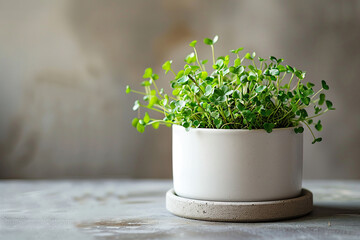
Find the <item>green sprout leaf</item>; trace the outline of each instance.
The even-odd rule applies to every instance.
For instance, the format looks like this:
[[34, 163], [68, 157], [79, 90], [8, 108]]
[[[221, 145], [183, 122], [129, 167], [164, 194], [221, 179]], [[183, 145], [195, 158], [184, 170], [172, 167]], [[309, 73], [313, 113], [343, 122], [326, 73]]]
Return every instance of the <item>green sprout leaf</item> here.
[[268, 58], [272, 61], [277, 62], [277, 58], [273, 56], [271, 56]]
[[134, 118], [132, 121], [132, 126], [136, 128], [137, 124], [138, 124], [139, 120], [138, 118]]
[[241, 111], [243, 111], [245, 108], [245, 106], [241, 103], [240, 102], [237, 104], [237, 108]]
[[239, 67], [241, 63], [241, 61], [238, 57], [237, 59], [235, 59], [234, 63], [234, 67]]
[[299, 134], [297, 133], [303, 133], [304, 132], [304, 128], [300, 126], [301, 127], [298, 127], [294, 129], [295, 133]]
[[171, 70], [171, 66], [172, 62], [170, 59], [170, 61], [166, 61], [162, 66], [162, 70], [163, 68], [165, 70], [165, 74], [166, 74]]
[[277, 76], [281, 73], [280, 72], [278, 69], [274, 68], [269, 70], [270, 75]]
[[332, 110], [333, 105], [331, 101], [327, 100], [326, 101], [326, 105], [329, 110]]
[[322, 108], [320, 108], [316, 106], [314, 106], [315, 114], [319, 114], [317, 113], [321, 112]]
[[294, 73], [294, 71], [293, 67], [292, 67], [288, 65], [286, 65], [286, 67], [288, 71], [288, 72], [293, 73]]
[[221, 127], [222, 123], [222, 119], [218, 118], [217, 117], [214, 121], [216, 128], [220, 129], [219, 128]]
[[195, 127], [199, 127], [200, 125], [200, 121], [196, 120], [194, 121], [193, 121], [192, 125]]
[[172, 91], [172, 95], [176, 96], [180, 93], [181, 89], [179, 88], [177, 88]]
[[150, 117], [148, 113], [146, 112], [143, 119], [144, 123], [146, 124], [150, 121]]
[[304, 104], [308, 106], [310, 103], [310, 98], [308, 97], [303, 97], [305, 98], [301, 98], [301, 100]]
[[156, 96], [152, 95], [151, 95], [149, 99], [149, 102], [147, 106], [148, 108], [152, 108], [158, 101], [158, 98]]
[[159, 122], [154, 122], [153, 121], [152, 126], [154, 129], [158, 129], [160, 124]]
[[188, 68], [185, 69], [184, 74], [185, 75], [189, 75], [192, 70], [189, 66]]
[[159, 75], [155, 74], [152, 74], [152, 80], [154, 80], [154, 81], [159, 79]]
[[324, 90], [329, 90], [329, 86], [325, 83], [327, 82], [323, 80], [321, 81], [322, 87]]
[[209, 45], [213, 45], [213, 40], [209, 39], [210, 38], [206, 38], [202, 41], [206, 44]]
[[181, 77], [176, 81], [180, 84], [184, 84], [188, 83], [189, 79], [190, 78], [186, 75], [185, 75]]
[[126, 88], [126, 94], [129, 94], [131, 91], [131, 89], [129, 85], [127, 85]]
[[191, 47], [195, 47], [197, 43], [197, 41], [196, 40], [192, 41], [189, 45]]
[[306, 84], [307, 88], [311, 88], [315, 86], [316, 85], [310, 82], [307, 82]]
[[136, 128], [138, 132], [143, 133], [145, 130], [145, 126], [142, 121], [143, 120], [139, 120], [136, 126]]
[[175, 78], [176, 79], [178, 79], [184, 75], [184, 70], [180, 70], [177, 74]]
[[313, 142], [311, 143], [314, 144], [317, 142], [321, 142], [322, 140], [322, 139], [320, 136], [319, 138], [315, 138]]
[[196, 62], [196, 56], [194, 52], [190, 53], [185, 59], [185, 62], [189, 64]]
[[184, 128], [189, 128], [191, 125], [191, 123], [189, 122], [183, 122], [182, 125]]
[[139, 110], [140, 104], [139, 100], [136, 100], [134, 104], [133, 109], [135, 112], [138, 108]]
[[205, 91], [204, 95], [207, 96], [211, 95], [213, 93], [213, 89], [211, 85], [207, 85], [205, 89]]
[[281, 65], [278, 65], [277, 68], [279, 71], [280, 72], [286, 72], [286, 70], [287, 70], [285, 66]]
[[316, 125], [315, 123], [315, 128], [317, 131], [321, 131], [322, 130], [322, 126], [321, 121], [320, 119], [317, 123]]
[[269, 133], [271, 133], [273, 129], [275, 126], [273, 123], [264, 123], [263, 127], [264, 127], [265, 130]]
[[143, 75], [143, 78], [151, 78], [153, 71], [152, 73], [152, 68], [148, 68], [146, 69], [145, 70], [145, 71]]
[[144, 81], [140, 84], [143, 86], [150, 86], [151, 85], [150, 81], [146, 81], [148, 80]]
[[239, 90], [235, 90], [232, 95], [233, 98], [236, 99], [240, 98], [240, 94]]
[[220, 60], [217, 60], [215, 64], [217, 67], [217, 69], [222, 69], [225, 65], [223, 60], [222, 59], [218, 59]]
[[158, 129], [160, 125], [160, 123], [158, 122], [154, 122], [151, 124], [154, 129]]
[[301, 81], [303, 79], [305, 75], [304, 74], [306, 73], [301, 72], [303, 71], [298, 70], [296, 71], [295, 72], [296, 77], [298, 77]]
[[247, 59], [252, 60], [252, 58], [250, 54], [251, 53], [246, 53], [244, 57]]
[[234, 50], [231, 50], [231, 53], [237, 54], [245, 48], [242, 47]]
[[258, 86], [255, 90], [256, 93], [260, 93], [264, 91], [266, 88], [266, 86]]
[[208, 74], [207, 72], [203, 71], [201, 73], [201, 77], [200, 75], [201, 79], [205, 80], [207, 78]]
[[212, 41], [213, 43], [211, 44], [215, 44], [218, 40], [218, 39], [219, 38], [217, 34], [213, 39]]

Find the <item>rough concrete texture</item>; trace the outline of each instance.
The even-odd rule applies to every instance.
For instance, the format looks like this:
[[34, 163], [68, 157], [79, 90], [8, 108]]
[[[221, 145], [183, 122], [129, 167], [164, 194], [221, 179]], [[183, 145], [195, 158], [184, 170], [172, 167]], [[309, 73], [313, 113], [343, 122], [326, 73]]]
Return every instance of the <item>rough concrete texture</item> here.
[[176, 195], [173, 189], [170, 189], [166, 195], [166, 208], [172, 213], [178, 216], [193, 219], [212, 221], [239, 222], [257, 222], [272, 221], [284, 219], [288, 219], [303, 216], [311, 212], [313, 208], [313, 197], [311, 192], [303, 188], [301, 195], [295, 198], [275, 201], [251, 202], [225, 202], [207, 201], [184, 198]]
[[197, 239], [205, 239], [209, 240], [220, 239], [285, 239], [289, 240], [296, 239], [359, 239], [360, 233], [360, 182], [320, 181], [305, 182], [304, 187], [312, 191], [314, 195], [314, 211], [305, 217], [285, 221], [262, 223], [233, 223], [198, 221], [177, 217], [168, 212], [165, 207], [165, 192], [172, 187], [171, 181], [128, 181], [108, 180], [106, 181], [0, 181], [0, 240], [16, 240], [23, 239], [49, 240], [64, 239], [69, 240], [96, 239], [100, 240], [133, 239], [139, 240], [146, 239], [184, 239], [188, 240]]

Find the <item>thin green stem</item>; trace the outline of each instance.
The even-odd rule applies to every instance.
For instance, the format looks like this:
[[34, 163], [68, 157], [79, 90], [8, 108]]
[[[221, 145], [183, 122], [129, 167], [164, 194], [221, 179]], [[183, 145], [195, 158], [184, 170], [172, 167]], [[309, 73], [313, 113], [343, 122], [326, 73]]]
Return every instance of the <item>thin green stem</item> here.
[[167, 121], [156, 119], [151, 119], [153, 118], [149, 119], [152, 121], [150, 122], [149, 122], [145, 125], [151, 125], [156, 122], [159, 122], [161, 124], [165, 124], [163, 125], [170, 124], [178, 124], [176, 123], [175, 123]]
[[252, 60], [253, 65], [257, 71], [257, 69], [258, 69], [253, 59]]
[[318, 99], [314, 101], [312, 101], [308, 104], [310, 105], [303, 105], [300, 107], [298, 108], [300, 109], [304, 109], [308, 107], [312, 104], [315, 104], [320, 100]]
[[299, 79], [297, 83], [291, 90], [292, 91], [293, 91], [297, 88], [298, 90], [299, 86], [301, 80]]
[[146, 95], [150, 95], [151, 90], [149, 86], [145, 86]]
[[204, 114], [201, 112], [195, 112], [197, 113], [194, 113], [190, 116], [193, 117], [191, 116], [196, 116], [198, 114]]
[[202, 65], [203, 71], [206, 71], [205, 65], [203, 63]]
[[160, 105], [156, 104], [154, 106], [162, 110], [163, 110], [163, 111], [168, 113], [169, 112], [168, 109], [167, 109], [164, 107]]
[[319, 91], [314, 94], [311, 98], [311, 100], [324, 89], [322, 87]]
[[195, 47], [193, 47], [195, 53], [196, 59], [201, 71], [203, 71], [202, 68], [202, 67], [199, 61], [197, 52]]
[[148, 106], [140, 104], [140, 106], [154, 111], [159, 112], [163, 114], [164, 114], [164, 112], [158, 109], [148, 107]]
[[131, 93], [132, 92], [143, 95], [148, 95], [146, 93], [134, 90], [131, 89]]
[[240, 123], [233, 122], [229, 122], [224, 124], [220, 127], [223, 128], [228, 125], [232, 125], [230, 124], [235, 125], [243, 125]]
[[313, 132], [310, 127], [305, 121], [300, 121], [305, 124], [310, 131], [315, 141], [316, 138]]
[[294, 76], [294, 73], [292, 73], [292, 75], [289, 81], [288, 86], [288, 92], [290, 89], [290, 85], [291, 87], [292, 80]]
[[216, 106], [216, 107], [218, 110], [224, 121], [225, 122], [227, 122], [227, 120], [223, 110], [221, 106]]
[[287, 112], [283, 117], [278, 120], [278, 122], [282, 121], [284, 118], [292, 112], [292, 110], [291, 110]]
[[165, 98], [160, 94], [160, 92], [155, 82], [156, 81], [151, 78], [154, 86], [158, 94], [161, 98]]
[[212, 54], [213, 62], [214, 66], [215, 64], [215, 56], [214, 49], [213, 45], [211, 45]]
[[306, 118], [305, 120], [307, 120], [315, 118], [322, 115], [322, 114], [326, 113], [329, 109], [327, 109], [322, 112], [318, 114], [311, 117]]
[[205, 110], [201, 105], [195, 93], [191, 91], [191, 89], [189, 85], [187, 85], [187, 86], [192, 94], [194, 95], [194, 98], [200, 108], [205, 112]]
[[284, 72], [282, 77], [280, 81], [280, 85], [286, 75], [286, 72]]
[[229, 110], [232, 121], [235, 121], [234, 118], [233, 114], [231, 110], [230, 106], [228, 102], [228, 100], [226, 97], [226, 103], [228, 107], [228, 112]]
[[195, 84], [204, 94], [204, 92], [203, 90], [199, 85], [191, 75], [188, 75], [188, 76]]

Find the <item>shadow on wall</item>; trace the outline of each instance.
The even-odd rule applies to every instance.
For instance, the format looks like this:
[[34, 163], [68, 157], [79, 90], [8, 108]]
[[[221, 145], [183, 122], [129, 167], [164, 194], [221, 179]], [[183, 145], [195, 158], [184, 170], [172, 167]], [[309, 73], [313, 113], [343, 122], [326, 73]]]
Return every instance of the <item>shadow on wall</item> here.
[[[229, 54], [227, 50], [243, 46], [249, 51], [256, 49], [259, 55], [267, 56], [273, 55], [285, 58], [287, 63], [306, 70], [309, 81], [318, 82], [325, 78], [331, 87], [330, 97], [334, 100], [337, 110], [324, 118], [323, 143], [312, 146], [310, 138], [305, 138], [305, 165], [304, 174], [306, 178], [360, 178], [360, 150], [357, 146], [360, 141], [360, 110], [353, 100], [360, 86], [356, 78], [360, 64], [358, 43], [360, 39], [360, 2], [326, 1], [326, 8], [323, 2], [303, 1], [290, 3], [280, 0], [265, 2], [243, 1], [150, 1], [133, 0], [119, 1], [56, 1], [46, 2], [38, 0], [27, 3], [16, 1], [6, 2], [0, 9], [0, 23], [11, 27], [0, 27], [1, 54], [0, 67], [0, 178], [154, 177], [171, 177], [171, 129], [148, 130], [143, 134], [139, 134], [130, 126], [130, 121], [136, 114], [131, 109], [135, 96], [125, 96], [124, 89], [127, 83], [137, 89], [144, 69], [150, 66], [163, 77], [161, 63], [172, 58], [176, 69], [182, 67], [183, 59], [191, 50], [187, 45], [190, 41], [219, 34], [220, 40], [216, 47], [217, 55]], [[203, 58], [209, 58], [209, 49], [202, 45], [198, 51]], [[168, 91], [167, 76], [161, 81]]]

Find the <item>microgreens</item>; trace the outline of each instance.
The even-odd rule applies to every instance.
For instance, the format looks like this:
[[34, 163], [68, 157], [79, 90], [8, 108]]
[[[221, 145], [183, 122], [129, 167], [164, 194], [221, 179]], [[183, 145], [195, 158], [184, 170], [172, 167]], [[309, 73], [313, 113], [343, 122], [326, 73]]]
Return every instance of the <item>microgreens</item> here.
[[[211, 47], [213, 72], [206, 71], [207, 60], [200, 60], [196, 48], [197, 41], [192, 41], [189, 45], [193, 50], [185, 59], [186, 64], [182, 70], [175, 72], [172, 68], [172, 61], [166, 61], [162, 66], [166, 74], [170, 72], [175, 76], [171, 84], [173, 97], [165, 93], [163, 89], [159, 89], [156, 83], [159, 77], [151, 68], [147, 68], [143, 76], [146, 80], [140, 84], [146, 88], [144, 92], [134, 90], [127, 86], [126, 93], [134, 92], [143, 96], [143, 104], [137, 99], [132, 110], [138, 111], [139, 117], [133, 119], [132, 124], [139, 132], [144, 132], [146, 126], [151, 125], [156, 129], [161, 125], [170, 126], [174, 124], [182, 126], [187, 129], [192, 128], [241, 129], [264, 129], [270, 133], [275, 128], [295, 127], [295, 133], [302, 133], [304, 124], [310, 131], [313, 137], [313, 143], [320, 142], [323, 138], [316, 138], [312, 126], [318, 131], [322, 130], [321, 120], [314, 123], [314, 119], [330, 110], [334, 110], [332, 102], [326, 98], [324, 91], [330, 88], [324, 80], [320, 81], [322, 88], [316, 92], [314, 90], [315, 84], [309, 82], [303, 83], [305, 72], [290, 66], [281, 64], [284, 60], [272, 56], [267, 59], [259, 57], [256, 60], [256, 53], [247, 53], [241, 58], [239, 54], [244, 48], [240, 48], [230, 51], [235, 57], [232, 65], [229, 55], [215, 58], [214, 44], [219, 40], [217, 35], [213, 39], [205, 38], [203, 42]], [[140, 119], [140, 108], [148, 109], [163, 114], [164, 118], [151, 118], [147, 112]], [[314, 108], [313, 114], [309, 116], [308, 109]]]

